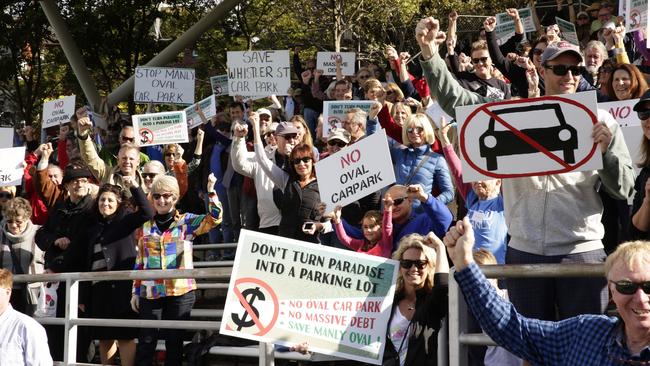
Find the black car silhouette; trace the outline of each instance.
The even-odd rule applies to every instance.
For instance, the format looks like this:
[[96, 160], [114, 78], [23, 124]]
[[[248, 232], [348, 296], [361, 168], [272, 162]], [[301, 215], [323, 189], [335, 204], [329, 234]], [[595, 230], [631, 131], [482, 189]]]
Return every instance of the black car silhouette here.
[[[492, 113], [499, 116], [512, 125], [508, 120], [507, 115], [515, 113], [523, 113], [535, 111], [549, 111], [553, 120], [558, 126], [523, 129], [519, 130], [549, 151], [563, 151], [563, 160], [568, 164], [573, 164], [575, 160], [574, 151], [578, 146], [576, 129], [566, 123], [560, 104], [556, 103], [550, 103], [528, 106], [508, 108], [492, 111]], [[517, 136], [511, 130], [495, 131], [495, 118], [490, 118], [488, 130], [481, 135], [479, 139], [480, 156], [486, 158], [487, 169], [491, 171], [498, 170], [497, 157], [501, 156], [525, 154], [538, 152], [538, 150]], [[524, 114], [525, 118], [544, 116], [535, 122], [541, 124], [548, 124], [547, 114], [537, 113], [533, 114]]]

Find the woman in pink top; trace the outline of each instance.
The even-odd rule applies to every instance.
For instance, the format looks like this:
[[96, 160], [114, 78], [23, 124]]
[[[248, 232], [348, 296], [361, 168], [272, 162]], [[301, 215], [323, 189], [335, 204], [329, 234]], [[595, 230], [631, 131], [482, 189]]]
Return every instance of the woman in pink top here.
[[341, 221], [341, 206], [336, 206], [333, 213], [333, 221], [337, 236], [341, 243], [355, 251], [383, 257], [390, 258], [392, 254], [393, 231], [392, 220], [392, 210], [394, 202], [389, 195], [384, 200], [384, 207], [383, 220], [381, 213], [376, 210], [367, 211], [362, 220], [363, 240], [359, 239], [351, 238], [347, 235]]

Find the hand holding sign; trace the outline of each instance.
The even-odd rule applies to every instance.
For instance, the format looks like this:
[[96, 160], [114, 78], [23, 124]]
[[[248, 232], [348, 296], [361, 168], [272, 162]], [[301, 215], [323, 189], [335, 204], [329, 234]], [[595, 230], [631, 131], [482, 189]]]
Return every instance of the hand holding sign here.
[[605, 154], [612, 140], [612, 134], [606, 124], [601, 122], [594, 125], [593, 130], [592, 136], [595, 143], [599, 144], [602, 153]]
[[451, 123], [447, 123], [446, 118], [442, 115], [440, 124], [441, 128], [439, 128], [436, 132], [436, 134], [441, 143], [443, 148], [451, 144], [451, 138], [452, 138], [451, 134], [452, 132]]

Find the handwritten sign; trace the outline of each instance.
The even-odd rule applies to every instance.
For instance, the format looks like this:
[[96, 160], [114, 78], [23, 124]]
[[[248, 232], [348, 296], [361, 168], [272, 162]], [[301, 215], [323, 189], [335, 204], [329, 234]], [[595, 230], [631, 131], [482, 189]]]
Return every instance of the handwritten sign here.
[[63, 98], [50, 101], [43, 104], [43, 110], [42, 129], [63, 124], [68, 123], [75, 112], [75, 106], [76, 96], [72, 95]]
[[323, 75], [336, 75], [336, 60], [340, 58], [342, 62], [341, 65], [342, 75], [347, 76], [352, 76], [355, 72], [355, 62], [356, 54], [353, 52], [317, 52], [317, 68], [324, 71]]
[[577, 46], [580, 46], [575, 25], [571, 22], [558, 17], [556, 17], [556, 23], [560, 30], [562, 39], [567, 41]]
[[225, 75], [221, 75], [210, 77], [211, 87], [212, 85], [213, 94], [218, 97], [224, 95], [228, 95], [228, 74], [223, 74]]
[[460, 147], [463, 158], [463, 176], [465, 183], [486, 179], [549, 175], [574, 171], [596, 170], [602, 168], [602, 156], [591, 136], [593, 125], [597, 123], [597, 112], [595, 91], [559, 96], [547, 96], [539, 98], [489, 103], [480, 105], [457, 107], [456, 112], [457, 121], [462, 124], [459, 135]]
[[189, 105], [194, 103], [195, 73], [194, 69], [178, 68], [165, 68], [159, 67], [137, 66], [135, 72], [134, 102], [143, 103], [150, 103], [170, 104]]
[[386, 330], [390, 315], [398, 266], [397, 261], [246, 230], [242, 230], [240, 236], [219, 333], [254, 340], [291, 346], [307, 341], [310, 351], [381, 365], [384, 350]]
[[624, 100], [612, 102], [599, 103], [598, 108], [607, 110], [617, 121], [622, 127], [640, 127], [640, 121], [636, 112], [633, 111], [633, 107], [640, 99], [633, 99], [631, 100]]
[[139, 146], [145, 146], [158, 145], [172, 143], [185, 143], [189, 141], [187, 126], [186, 116], [184, 111], [176, 111], [172, 112], [166, 112], [149, 114], [133, 115], [132, 120], [134, 129], [137, 133]]
[[625, 23], [627, 32], [631, 32], [635, 31], [640, 30], [647, 25], [648, 21], [648, 0], [629, 0], [625, 1], [621, 1], [626, 3], [626, 8], [628, 9], [625, 13]]
[[210, 120], [209, 119], [216, 115], [216, 109], [215, 94], [208, 97], [185, 109], [185, 112], [188, 126], [191, 130], [203, 123], [200, 117], [197, 113], [195, 109], [197, 105], [200, 107], [206, 119]]
[[354, 144], [346, 147], [338, 152], [316, 163], [315, 167], [319, 182], [321, 201], [326, 203], [328, 213], [337, 205], [344, 206], [381, 189], [396, 181], [385, 130], [381, 129], [378, 132], [360, 140]]
[[347, 111], [353, 108], [359, 108], [368, 113], [374, 101], [323, 101], [323, 136], [327, 139], [330, 129], [337, 128], [343, 128], [343, 122], [346, 117]]
[[25, 158], [25, 147], [6, 148], [0, 149], [0, 156], [3, 156], [0, 160], [0, 186], [16, 186], [21, 185], [24, 172], [22, 164]]
[[[496, 20], [495, 35], [499, 44], [503, 44], [504, 43], [515, 34], [515, 24], [512, 18], [506, 13], [500, 13], [495, 16]], [[536, 32], [531, 10], [528, 6], [527, 8], [518, 9], [519, 16], [524, 26], [524, 32]]]
[[290, 87], [290, 75], [289, 50], [271, 50], [269, 51], [227, 51], [228, 80], [228, 93], [232, 96], [240, 95], [245, 96], [254, 96], [259, 97], [275, 95], [287, 95]]

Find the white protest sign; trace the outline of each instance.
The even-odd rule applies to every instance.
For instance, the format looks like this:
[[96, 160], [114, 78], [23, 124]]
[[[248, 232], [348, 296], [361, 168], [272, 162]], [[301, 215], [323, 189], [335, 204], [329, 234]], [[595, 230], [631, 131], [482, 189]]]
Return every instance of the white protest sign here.
[[43, 110], [42, 129], [63, 124], [68, 123], [75, 112], [75, 107], [76, 95], [71, 95], [63, 98], [50, 101], [43, 104]]
[[318, 161], [315, 165], [316, 173], [318, 177], [321, 201], [327, 204], [327, 212], [331, 211], [336, 205], [344, 206], [379, 190], [396, 181], [385, 130], [381, 129], [375, 133], [362, 139], [357, 142], [322, 160]]
[[569, 172], [602, 169], [602, 157], [599, 149], [591, 137], [593, 125], [597, 123], [597, 109], [595, 91], [574, 94], [489, 103], [473, 106], [456, 107], [457, 122], [461, 125], [459, 136], [464, 181], [469, 182], [486, 179], [548, 175]]
[[431, 118], [437, 128], [441, 128], [441, 120], [443, 116], [448, 124], [454, 119], [446, 113], [441, 107], [437, 101], [433, 101], [430, 106], [426, 109], [425, 113]]
[[14, 128], [0, 128], [0, 148], [9, 148], [13, 147], [14, 132]]
[[560, 30], [562, 39], [567, 41], [575, 45], [579, 46], [579, 42], [575, 25], [569, 21], [563, 19], [556, 16], [556, 23]]
[[627, 32], [631, 32], [635, 31], [640, 30], [647, 25], [648, 21], [648, 0], [627, 0], [626, 2], [625, 23]]
[[355, 74], [355, 64], [356, 54], [353, 52], [317, 52], [317, 64], [316, 68], [324, 71], [323, 75], [336, 75], [336, 61], [338, 57], [342, 61], [341, 65], [342, 75], [347, 76], [351, 76]]
[[0, 161], [0, 186], [16, 186], [21, 185], [24, 172], [23, 164], [25, 157], [25, 147], [6, 148], [0, 149], [0, 156], [4, 157]]
[[640, 126], [640, 121], [638, 118], [637, 113], [633, 111], [633, 107], [640, 99], [633, 99], [631, 100], [623, 100], [611, 102], [598, 103], [598, 108], [606, 110], [613, 116], [622, 127], [633, 126]]
[[[496, 19], [495, 35], [499, 44], [503, 44], [504, 43], [515, 34], [515, 25], [513, 19], [506, 13], [500, 13], [495, 15]], [[527, 8], [518, 9], [519, 16], [524, 26], [524, 32], [536, 32], [531, 10], [528, 6]]]
[[365, 101], [352, 100], [348, 101], [323, 101], [323, 136], [327, 139], [330, 129], [337, 128], [343, 128], [343, 121], [345, 120], [347, 111], [353, 108], [359, 108], [368, 113], [374, 101]]
[[382, 361], [399, 263], [393, 260], [246, 230], [241, 230], [219, 332], [227, 335], [288, 346], [308, 342], [310, 351], [380, 365]]
[[189, 141], [185, 111], [175, 111], [173, 112], [166, 112], [149, 114], [135, 115], [132, 116], [133, 127], [139, 137], [138, 142], [141, 147], [145, 146], [158, 145], [172, 143], [185, 143]]
[[227, 51], [228, 82], [228, 89], [229, 95], [234, 96], [239, 95], [261, 97], [274, 95], [288, 95], [288, 91], [290, 87], [290, 71], [289, 50], [268, 50], [266, 51]]
[[150, 103], [170, 104], [189, 105], [194, 103], [195, 75], [194, 69], [180, 68], [167, 68], [159, 67], [137, 66], [135, 72], [134, 102], [143, 103]]
[[206, 119], [210, 120], [209, 119], [216, 115], [216, 108], [215, 95], [210, 95], [210, 96], [185, 109], [185, 111], [188, 127], [192, 129], [203, 123], [200, 117], [197, 113], [195, 109], [197, 105], [200, 107]]
[[210, 77], [211, 86], [214, 94], [216, 96], [228, 95], [228, 74], [223, 74], [225, 75], [221, 75]]

